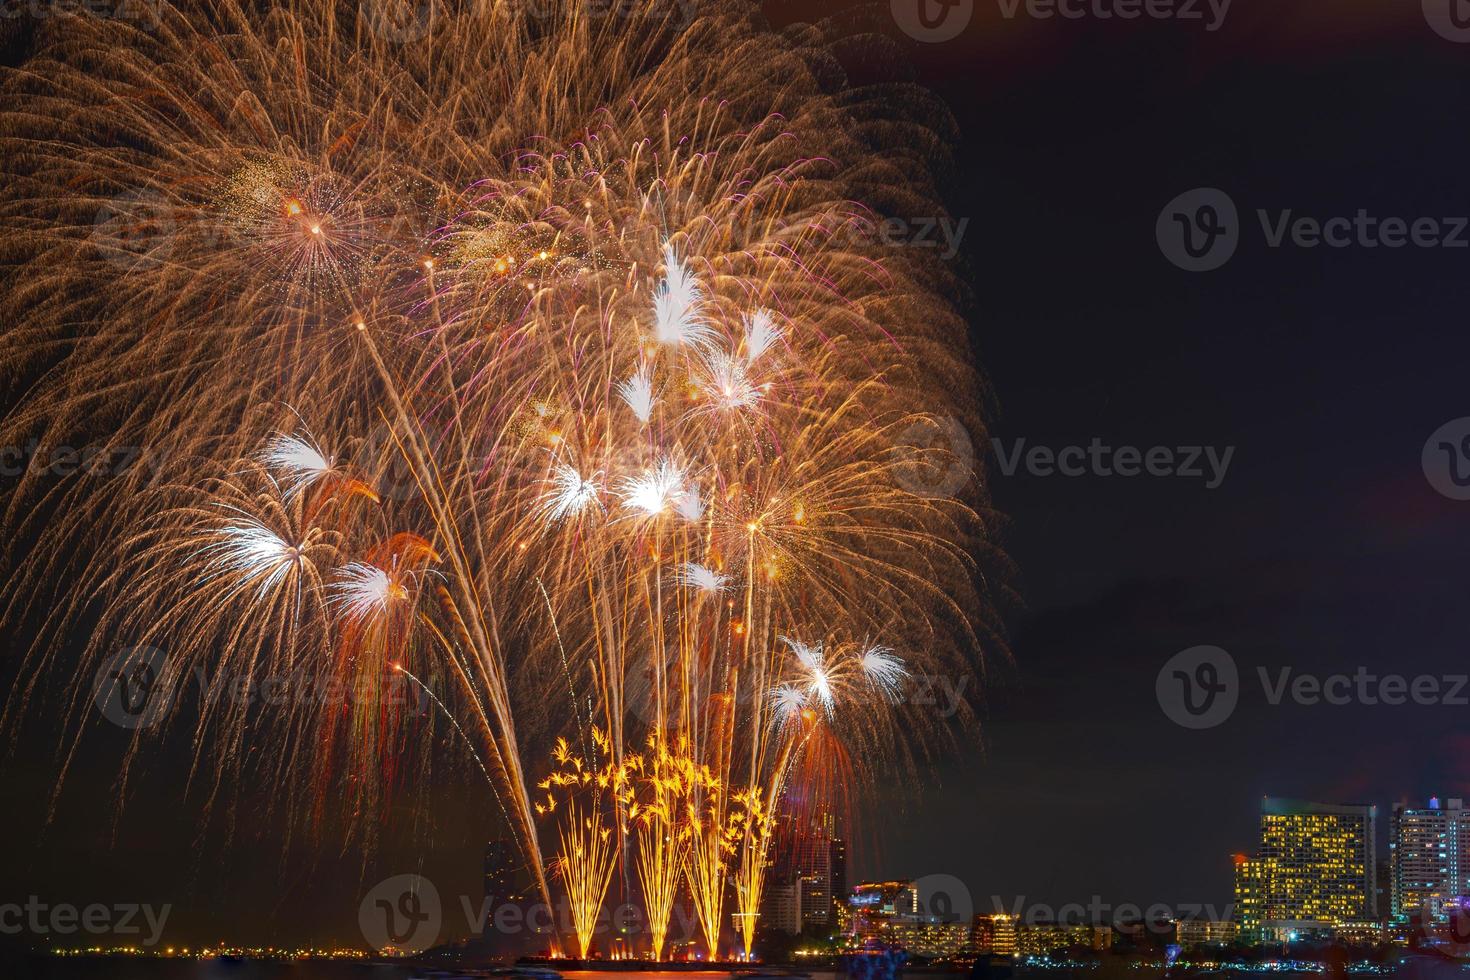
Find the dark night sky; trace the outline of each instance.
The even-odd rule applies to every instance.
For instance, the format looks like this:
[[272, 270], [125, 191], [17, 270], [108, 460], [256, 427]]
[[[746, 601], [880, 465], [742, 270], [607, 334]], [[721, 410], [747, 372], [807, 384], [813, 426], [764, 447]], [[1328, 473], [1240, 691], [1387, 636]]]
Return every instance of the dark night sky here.
[[[981, 907], [1001, 900], [1228, 903], [1230, 852], [1250, 849], [1261, 794], [1380, 804], [1437, 794], [1470, 796], [1470, 707], [1268, 706], [1255, 668], [1449, 674], [1467, 670], [1462, 609], [1468, 504], [1440, 497], [1421, 472], [1420, 448], [1441, 423], [1470, 414], [1464, 382], [1468, 249], [1268, 249], [1253, 214], [1258, 207], [1326, 218], [1365, 209], [1379, 217], [1469, 216], [1470, 48], [1438, 38], [1413, 2], [1236, 0], [1221, 31], [1175, 22], [1005, 21], [993, 0], [982, 0], [965, 35], [944, 45], [905, 43], [916, 77], [951, 105], [964, 137], [945, 188], [952, 215], [969, 218], [959, 261], [976, 294], [971, 338], [999, 405], [992, 432], [1002, 443], [1236, 447], [1219, 489], [1188, 479], [1004, 476], [990, 459], [990, 481], [1026, 605], [1011, 617], [1013, 664], [993, 662], [985, 698], [984, 747], [955, 756], [920, 800], [881, 802], [855, 867], [863, 875], [957, 874]], [[43, 718], [0, 772], [0, 825], [13, 845], [0, 871], [0, 897], [40, 893], [63, 901], [173, 901], [178, 940], [335, 938], [354, 943], [357, 881], [420, 868], [448, 894], [478, 895], [479, 843], [457, 822], [424, 840], [401, 812], [382, 854], [364, 871], [356, 854], [280, 858], [254, 842], [248, 805], [233, 847], [213, 828], [195, 853], [197, 803], [183, 801], [178, 771], [155, 765], [137, 785], [110, 844], [109, 777], [119, 746], [91, 740], [50, 828], [41, 833], [54, 766]], [[1192, 275], [1169, 264], [1154, 241], [1155, 220], [1169, 199], [1199, 185], [1225, 189], [1246, 221], [1241, 249], [1222, 270]], [[1240, 707], [1224, 725], [1190, 732], [1171, 724], [1154, 699], [1155, 674], [1172, 653], [1203, 643], [1230, 650], [1246, 679]], [[441, 802], [474, 814], [486, 802], [469, 786]], [[782, 5], [767, 5], [777, 22], [794, 16]]]

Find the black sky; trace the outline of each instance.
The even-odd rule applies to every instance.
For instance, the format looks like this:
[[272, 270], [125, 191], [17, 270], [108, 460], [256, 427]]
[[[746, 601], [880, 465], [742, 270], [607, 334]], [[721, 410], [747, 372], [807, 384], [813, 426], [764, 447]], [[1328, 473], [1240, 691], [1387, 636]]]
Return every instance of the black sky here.
[[[1013, 664], [994, 659], [985, 694], [984, 748], [958, 754], [919, 800], [881, 799], [854, 870], [867, 875], [956, 874], [980, 907], [1002, 901], [1228, 903], [1230, 852], [1250, 849], [1261, 794], [1376, 803], [1470, 792], [1470, 707], [1268, 706], [1255, 669], [1445, 675], [1470, 670], [1463, 618], [1468, 507], [1435, 493], [1420, 468], [1421, 446], [1442, 422], [1468, 415], [1466, 311], [1470, 249], [1268, 249], [1253, 214], [1257, 208], [1326, 218], [1358, 211], [1409, 218], [1469, 215], [1470, 48], [1432, 33], [1414, 2], [1236, 0], [1219, 32], [1179, 22], [1006, 21], [994, 0], [980, 1], [965, 35], [944, 44], [916, 44], [888, 25], [917, 78], [949, 103], [963, 136], [944, 190], [953, 217], [969, 219], [958, 262], [975, 293], [971, 339], [999, 406], [991, 437], [1032, 445], [1234, 446], [1230, 468], [1217, 490], [1188, 479], [1006, 476], [986, 460], [1025, 605], [1011, 617]], [[360, 878], [421, 869], [448, 895], [478, 895], [479, 846], [469, 821], [450, 820], [426, 840], [403, 807], [369, 868], [355, 854], [277, 857], [279, 842], [257, 847], [248, 804], [231, 845], [218, 825], [200, 835], [177, 768], [152, 766], [114, 827], [108, 802], [119, 745], [91, 740], [48, 828], [42, 830], [55, 769], [49, 720], [40, 721], [0, 771], [0, 829], [16, 846], [0, 867], [0, 896], [174, 903], [177, 941], [332, 938], [354, 943]], [[1223, 726], [1194, 733], [1171, 724], [1154, 700], [1155, 675], [1169, 655], [1202, 643], [1230, 650], [1246, 679], [1240, 707]], [[1228, 192], [1247, 228], [1235, 258], [1216, 272], [1189, 274], [1168, 263], [1153, 237], [1159, 210], [1179, 193], [1206, 185]], [[468, 786], [438, 804], [473, 815], [487, 804]], [[777, 23], [822, 6], [768, 4]], [[165, 760], [186, 760], [182, 735], [163, 749]]]

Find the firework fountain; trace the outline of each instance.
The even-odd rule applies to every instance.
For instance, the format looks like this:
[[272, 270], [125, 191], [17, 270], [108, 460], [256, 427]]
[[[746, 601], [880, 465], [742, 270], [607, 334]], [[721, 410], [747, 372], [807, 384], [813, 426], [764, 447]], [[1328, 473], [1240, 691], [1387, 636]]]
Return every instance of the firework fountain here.
[[[830, 28], [771, 32], [744, 3], [636, 3], [595, 17], [584, 4], [252, 4], [212, 0], [189, 12], [164, 5], [150, 23], [74, 18], [42, 28], [35, 55], [3, 84], [6, 366], [17, 397], [3, 423], [6, 444], [148, 448], [157, 466], [59, 479], [31, 469], [6, 498], [8, 540], [41, 542], [9, 558], [8, 621], [41, 623], [7, 716], [16, 718], [48, 672], [86, 678], [121, 645], [165, 650], [164, 689], [202, 665], [229, 676], [331, 679], [358, 692], [347, 708], [297, 701], [268, 720], [231, 703], [205, 706], [196, 722], [197, 766], [212, 779], [211, 799], [258, 766], [287, 786], [289, 812], [320, 815], [327, 799], [345, 798], [368, 839], [393, 787], [433, 761], [389, 689], [404, 678], [431, 698], [548, 899], [559, 882], [569, 901], [580, 956], [620, 868], [643, 894], [654, 959], [664, 956], [671, 910], [687, 888], [712, 959], [729, 907], [743, 953], [751, 951], [776, 816], [790, 786], [863, 783], [882, 770], [912, 771], [940, 731], [900, 704], [911, 674], [968, 672], [993, 638], [975, 555], [987, 544], [967, 447], [931, 437], [972, 418], [965, 393], [977, 388], [943, 270], [929, 251], [880, 246], [869, 205], [936, 214], [920, 148], [934, 145], [929, 104], [905, 89], [845, 89]], [[68, 625], [99, 617], [76, 668]], [[250, 753], [251, 740], [270, 737], [278, 751]]]

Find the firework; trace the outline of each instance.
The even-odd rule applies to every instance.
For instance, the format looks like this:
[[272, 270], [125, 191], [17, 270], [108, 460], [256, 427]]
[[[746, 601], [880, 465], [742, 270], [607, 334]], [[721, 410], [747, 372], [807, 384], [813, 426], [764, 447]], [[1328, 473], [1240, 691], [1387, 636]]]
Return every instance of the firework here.
[[[3, 443], [148, 448], [161, 465], [105, 479], [26, 472], [5, 500], [7, 540], [41, 543], [10, 558], [6, 623], [42, 623], [7, 714], [17, 718], [45, 674], [87, 677], [118, 642], [166, 648], [170, 676], [203, 667], [244, 679], [280, 675], [351, 683], [351, 710], [303, 699], [275, 717], [278, 752], [249, 752], [262, 721], [238, 707], [209, 708], [197, 727], [200, 756], [212, 748], [217, 790], [264, 763], [295, 814], [340, 798], [370, 841], [395, 787], [429, 768], [431, 743], [389, 695], [400, 677], [425, 692], [491, 790], [496, 812], [549, 901], [548, 867], [569, 894], [581, 956], [617, 871], [635, 867], [661, 957], [673, 902], [687, 887], [714, 959], [731, 886], [741, 949], [751, 952], [775, 816], [788, 787], [911, 768], [938, 725], [896, 721], [910, 674], [971, 671], [990, 617], [971, 556], [985, 548], [982, 496], [960, 447], [934, 447], [920, 436], [971, 414], [962, 394], [976, 387], [945, 273], [930, 255], [865, 238], [862, 204], [935, 209], [924, 164], [915, 154], [927, 105], [841, 92], [824, 28], [774, 35], [742, 3], [639, 4], [600, 19], [572, 0], [535, 5], [282, 3], [265, 16], [234, 0], [215, 0], [193, 14], [162, 5], [157, 31], [89, 17], [40, 25], [39, 53], [0, 90], [6, 178], [0, 209], [10, 235], [3, 298], [6, 366], [20, 395], [0, 425]], [[941, 493], [921, 477], [933, 470], [962, 475]], [[76, 666], [73, 630], [97, 616]]]

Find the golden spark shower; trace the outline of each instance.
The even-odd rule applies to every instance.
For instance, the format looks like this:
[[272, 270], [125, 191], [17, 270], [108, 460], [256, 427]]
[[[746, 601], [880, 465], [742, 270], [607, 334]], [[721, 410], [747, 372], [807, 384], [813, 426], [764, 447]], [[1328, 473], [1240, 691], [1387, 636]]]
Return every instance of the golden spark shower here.
[[[207, 0], [136, 19], [75, 16], [39, 23], [35, 55], [3, 77], [4, 364], [11, 393], [0, 443], [145, 457], [122, 471], [28, 469], [6, 492], [6, 625], [29, 638], [9, 722], [54, 684], [72, 706], [57, 782], [74, 758], [99, 667], [126, 648], [162, 651], [160, 686], [173, 691], [195, 672], [351, 689], [347, 704], [300, 698], [272, 707], [214, 700], [192, 717], [196, 773], [212, 802], [247, 784], [281, 785], [283, 813], [310, 830], [334, 807], [371, 847], [395, 793], [434, 768], [453, 768], [478, 786], [486, 831], [514, 840], [541, 896], [571, 904], [570, 953], [591, 955], [598, 912], [629, 889], [648, 914], [647, 957], [665, 958], [674, 906], [690, 902], [708, 958], [750, 955], [780, 814], [796, 799], [833, 807], [885, 779], [911, 785], [969, 716], [944, 721], [906, 695], [922, 676], [972, 677], [1002, 645], [994, 628], [987, 498], [966, 439], [983, 433], [957, 283], [936, 251], [875, 235], [885, 215], [940, 215], [933, 177], [949, 124], [926, 95], [903, 83], [855, 84], [847, 71], [898, 57], [849, 23], [773, 28], [746, 2], [250, 2]], [[123, 773], [147, 760], [150, 730], [138, 730]], [[420, 719], [395, 694], [406, 685], [433, 705]]]

